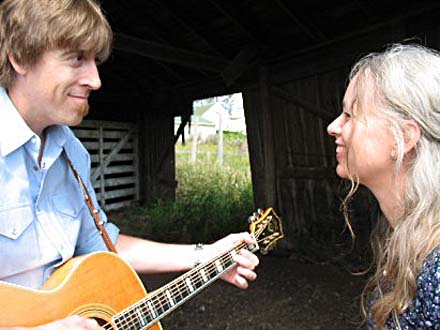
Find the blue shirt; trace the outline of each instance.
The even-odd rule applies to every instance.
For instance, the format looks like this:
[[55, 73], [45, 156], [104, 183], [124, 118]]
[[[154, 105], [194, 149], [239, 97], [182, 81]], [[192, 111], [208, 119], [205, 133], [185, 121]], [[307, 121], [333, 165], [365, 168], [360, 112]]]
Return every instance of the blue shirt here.
[[[97, 229], [84, 200], [84, 196], [75, 178], [62, 153], [63, 148], [84, 181], [103, 220], [107, 221], [105, 214], [99, 207], [90, 179], [90, 155], [68, 127], [64, 126], [53, 126], [46, 129], [46, 141], [40, 167], [38, 161], [41, 140], [27, 125], [14, 106], [5, 90], [0, 87], [0, 280], [33, 288], [39, 288], [47, 279], [55, 268], [74, 256], [107, 249]], [[117, 241], [118, 227], [106, 222], [106, 227], [112, 240]]]
[[[390, 316], [386, 324], [386, 329], [391, 330], [440, 330], [440, 246], [438, 246], [427, 256], [424, 263], [421, 271], [417, 279], [417, 287], [415, 297], [411, 305], [405, 312], [398, 316], [399, 327]], [[377, 329], [375, 325], [370, 319], [366, 328], [370, 330]]]

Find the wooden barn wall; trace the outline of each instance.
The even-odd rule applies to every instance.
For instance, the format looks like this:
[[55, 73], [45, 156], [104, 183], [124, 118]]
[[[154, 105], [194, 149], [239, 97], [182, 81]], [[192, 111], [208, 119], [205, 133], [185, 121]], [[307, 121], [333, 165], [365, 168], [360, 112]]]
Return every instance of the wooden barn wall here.
[[141, 144], [140, 148], [141, 152], [140, 162], [141, 172], [141, 194], [143, 202], [147, 203], [156, 199], [174, 199], [177, 184], [175, 180], [175, 163], [174, 140], [174, 117], [163, 116], [153, 117], [146, 115], [140, 122], [140, 126]]
[[[335, 175], [335, 140], [327, 135], [326, 127], [339, 113], [348, 74], [352, 64], [363, 54], [380, 49], [385, 45], [411, 37], [417, 36], [423, 44], [433, 47], [440, 46], [440, 29], [422, 20], [396, 22], [391, 26], [385, 26], [349, 41], [345, 41], [291, 60], [268, 65], [260, 70], [258, 84], [245, 88], [243, 95], [253, 182], [255, 203], [257, 207], [274, 207], [282, 217], [287, 239], [280, 243], [287, 249], [301, 249], [306, 240], [339, 240], [345, 225], [339, 209], [341, 180]], [[352, 215], [355, 229], [359, 229], [360, 245], [367, 241], [372, 222], [375, 217], [371, 211], [377, 209], [374, 199], [361, 188], [359, 198]], [[417, 26], [417, 22], [423, 22], [424, 26]]]

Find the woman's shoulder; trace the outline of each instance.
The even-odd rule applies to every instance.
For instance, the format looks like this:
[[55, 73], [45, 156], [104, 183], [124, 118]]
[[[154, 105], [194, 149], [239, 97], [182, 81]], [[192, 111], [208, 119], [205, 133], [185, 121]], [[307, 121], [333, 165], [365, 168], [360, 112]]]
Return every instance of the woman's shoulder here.
[[439, 245], [430, 252], [425, 259], [423, 266], [420, 273], [418, 282], [429, 280], [434, 281], [437, 283], [440, 283], [440, 245]]
[[[440, 330], [440, 246], [438, 246], [432, 250], [425, 259], [423, 266], [418, 276], [416, 294], [411, 306], [404, 313], [399, 316], [400, 328], [405, 329], [432, 330]], [[394, 322], [391, 317], [387, 323], [388, 329], [399, 329], [395, 326]]]

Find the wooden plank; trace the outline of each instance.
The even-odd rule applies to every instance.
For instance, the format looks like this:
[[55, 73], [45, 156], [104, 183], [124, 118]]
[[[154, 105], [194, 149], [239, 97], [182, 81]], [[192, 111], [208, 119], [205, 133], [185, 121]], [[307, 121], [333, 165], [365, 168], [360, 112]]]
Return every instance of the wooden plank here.
[[132, 165], [125, 165], [123, 166], [109, 166], [105, 169], [104, 174], [108, 175], [109, 174], [129, 173], [134, 173], [135, 171], [135, 167]]
[[[105, 179], [105, 185], [107, 188], [110, 187], [115, 187], [119, 186], [133, 184], [135, 184], [139, 181], [133, 176], [128, 176], [130, 177], [109, 178]], [[94, 187], [95, 189], [100, 187], [100, 179], [99, 179], [95, 181]]]
[[[119, 198], [127, 196], [134, 196], [136, 192], [134, 188], [128, 188], [124, 189], [108, 191], [105, 192], [105, 198], [106, 200], [110, 199]], [[98, 198], [101, 198], [101, 193], [99, 193], [97, 194]]]
[[293, 168], [288, 168], [284, 169], [279, 178], [283, 180], [292, 178], [297, 179], [308, 179], [321, 180], [325, 179], [327, 180], [338, 179], [334, 168], [318, 167], [297, 167]]
[[276, 198], [275, 194], [276, 190], [275, 180], [276, 174], [274, 148], [274, 140], [272, 123], [270, 83], [269, 78], [269, 68], [262, 68], [259, 73], [260, 99], [261, 104], [262, 122], [264, 166], [264, 177], [265, 199], [265, 203], [264, 208], [271, 207], [275, 207]]
[[[134, 157], [133, 161], [135, 169], [134, 177], [135, 183], [140, 182], [140, 167], [139, 162], [140, 164], [139, 155], [139, 139], [138, 134], [134, 135]], [[136, 192], [135, 193], [135, 200], [139, 200], [140, 198], [140, 185], [136, 183], [135, 188]]]
[[[117, 155], [113, 156], [112, 160], [113, 162], [132, 161], [136, 163], [136, 152], [131, 152], [133, 153], [118, 153]], [[97, 154], [92, 154], [91, 157], [91, 162], [94, 163], [98, 163], [99, 161], [99, 155]], [[95, 167], [92, 168], [96, 168], [96, 165]], [[103, 154], [106, 155], [108, 154]]]
[[107, 166], [109, 165], [112, 160], [113, 156], [114, 156], [124, 147], [131, 136], [132, 132], [133, 131], [128, 131], [123, 139], [121, 139], [113, 149], [110, 154], [109, 154], [104, 158], [101, 160], [100, 164], [93, 172], [91, 176], [93, 181], [94, 180], [95, 180], [100, 173], [104, 171]]
[[[137, 150], [138, 136], [138, 127], [132, 123], [125, 123], [101, 121], [84, 121], [82, 125], [73, 129], [74, 132], [91, 154], [91, 162], [98, 165], [92, 166], [92, 176], [94, 189], [98, 191], [97, 197], [102, 208], [106, 210], [115, 209], [125, 206], [129, 206], [132, 202], [140, 200], [139, 185], [139, 174]], [[114, 162], [132, 162], [128, 165], [114, 165]], [[129, 200], [123, 201], [112, 202], [116, 198], [125, 198]], [[119, 152], [126, 148], [131, 151], [122, 153]], [[110, 174], [114, 177], [111, 178], [104, 177]], [[109, 192], [109, 188], [117, 188]], [[121, 187], [129, 185], [129, 187], [123, 188]], [[118, 177], [119, 174], [124, 175]]]
[[[81, 138], [92, 139], [99, 139], [99, 131], [96, 129], [91, 130], [81, 129], [76, 129], [74, 130], [75, 136], [76, 136], [81, 139]], [[103, 127], [103, 131], [102, 133], [104, 138], [107, 139], [122, 139], [125, 135], [127, 131], [128, 130], [110, 130]]]
[[255, 46], [249, 45], [245, 47], [236, 55], [231, 64], [228, 65], [222, 73], [221, 75], [223, 79], [228, 86], [232, 85], [244, 72], [248, 70], [255, 65], [257, 60], [258, 50]]
[[139, 55], [166, 62], [179, 64], [188, 67], [215, 72], [221, 72], [228, 63], [228, 61], [220, 57], [210, 56], [203, 54], [151, 41], [118, 33], [115, 36], [115, 43], [114, 48], [118, 50]]
[[[83, 142], [83, 144], [86, 148], [86, 149], [90, 151], [94, 151], [99, 150], [99, 142], [92, 142], [87, 141]], [[111, 150], [115, 149], [118, 145], [118, 142], [104, 142], [104, 144], [103, 148], [106, 150]], [[128, 142], [124, 145], [124, 149], [132, 150], [133, 148], [133, 144], [132, 142]]]
[[305, 100], [288, 93], [280, 87], [272, 86], [272, 92], [276, 95], [280, 97], [285, 99], [285, 100], [305, 109], [309, 112], [319, 117], [324, 119], [329, 120], [334, 118], [334, 114], [311, 103]]
[[[109, 204], [107, 204], [106, 209], [107, 211], [116, 210], [121, 208], [128, 207], [132, 206], [132, 202], [134, 201], [124, 201], [120, 202], [116, 202]], [[111, 222], [111, 219], [110, 220]]]
[[78, 128], [94, 128], [98, 129], [100, 127], [115, 129], [127, 129], [125, 130], [133, 129], [133, 123], [129, 122], [108, 121], [92, 120], [84, 120]]

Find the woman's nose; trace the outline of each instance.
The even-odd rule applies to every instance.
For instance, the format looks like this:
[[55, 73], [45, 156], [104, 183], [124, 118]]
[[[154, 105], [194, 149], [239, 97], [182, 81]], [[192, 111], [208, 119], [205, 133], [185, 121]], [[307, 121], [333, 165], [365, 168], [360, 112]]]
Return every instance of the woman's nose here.
[[336, 118], [327, 126], [327, 130], [328, 134], [332, 136], [336, 136], [340, 134], [341, 132], [341, 126], [342, 128], [341, 122], [342, 118], [342, 114]]

